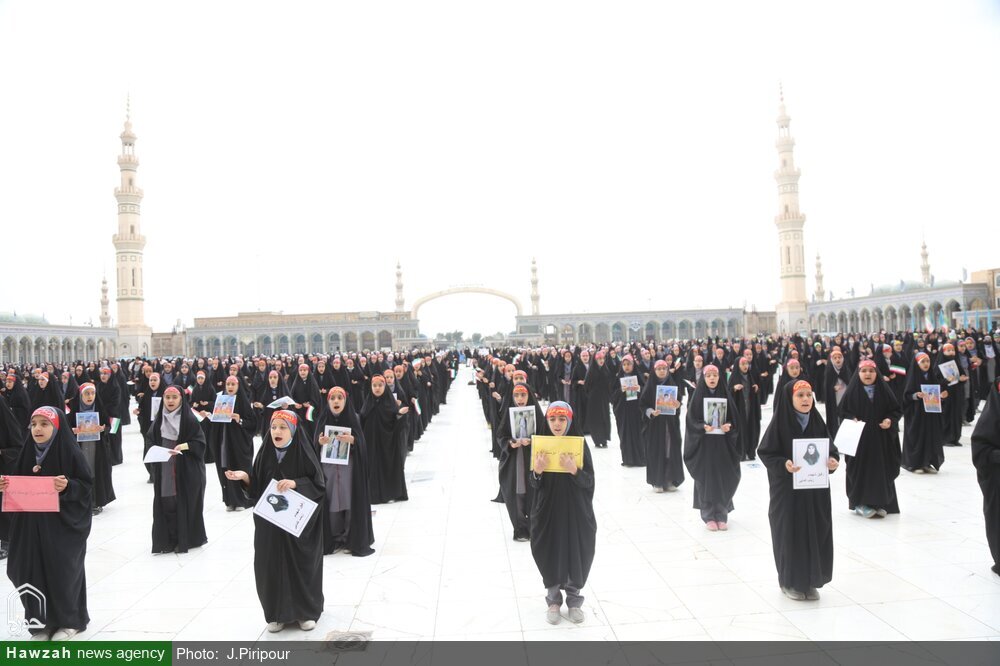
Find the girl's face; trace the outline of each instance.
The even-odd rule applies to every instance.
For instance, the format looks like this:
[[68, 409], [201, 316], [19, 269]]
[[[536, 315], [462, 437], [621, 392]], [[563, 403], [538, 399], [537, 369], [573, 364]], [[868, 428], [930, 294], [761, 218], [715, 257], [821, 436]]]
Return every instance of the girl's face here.
[[345, 406], [346, 401], [344, 396], [338, 392], [331, 392], [328, 399], [330, 410], [336, 415], [340, 415]]
[[604, 366], [605, 362], [605, 357], [603, 356], [596, 356], [595, 359], [598, 366]]
[[149, 380], [149, 385], [150, 389], [155, 391], [159, 388], [160, 384], [160, 379], [158, 375], [150, 375]]
[[236, 395], [238, 391], [239, 385], [238, 381], [233, 377], [231, 377], [226, 380], [225, 387], [227, 395]]
[[278, 448], [282, 448], [290, 442], [292, 433], [286, 421], [280, 418], [278, 419], [273, 419], [270, 425], [270, 432], [274, 446]]
[[866, 366], [858, 370], [859, 377], [862, 383], [866, 386], [870, 386], [875, 383], [877, 376], [876, 369]]
[[622, 362], [622, 366], [623, 370], [627, 373], [631, 373], [633, 369], [633, 362], [630, 358]]
[[200, 374], [196, 376], [196, 383], [199, 385], [203, 385], [205, 381], [205, 375], [201, 374]]
[[39, 387], [43, 389], [47, 387], [48, 382], [48, 378], [43, 375], [39, 375], [38, 381]]
[[308, 377], [308, 372], [309, 372], [307, 367], [300, 367], [298, 371], [298, 374], [300, 378], [304, 380]]
[[695, 368], [698, 369], [702, 368], [704, 364], [703, 358], [699, 356], [696, 356], [693, 361], [694, 365]]
[[584, 350], [581, 354], [580, 356], [583, 363], [589, 363], [590, 359], [590, 356], [589, 351]]
[[515, 405], [521, 407], [526, 406], [528, 401], [528, 395], [524, 393], [515, 393], [513, 397]]
[[176, 391], [169, 391], [163, 395], [163, 403], [165, 408], [169, 413], [174, 411], [181, 405], [181, 395]]
[[269, 384], [273, 388], [277, 388], [279, 380], [279, 375], [275, 372], [270, 373], [268, 378]]
[[787, 370], [790, 377], [794, 378], [798, 377], [801, 373], [801, 367], [796, 364], [792, 365], [788, 365]]
[[52, 423], [48, 418], [41, 416], [32, 416], [30, 423], [30, 427], [32, 438], [36, 444], [43, 444], [47, 442], [52, 438], [54, 427]]
[[793, 393], [793, 405], [796, 411], [800, 413], [808, 413], [811, 411], [813, 404], [813, 395], [811, 389], [802, 388]]
[[562, 436], [567, 433], [569, 426], [569, 422], [566, 416], [562, 415], [553, 415], [546, 418], [550, 429], [554, 437], [555, 436]]
[[83, 404], [89, 406], [93, 404], [95, 400], [96, 396], [96, 390], [89, 388], [81, 392], [81, 400]]
[[654, 371], [658, 379], [666, 379], [668, 371], [667, 367], [663, 366], [657, 366]]
[[715, 389], [719, 382], [719, 374], [716, 372], [705, 373], [704, 377], [706, 384], [710, 389]]
[[741, 357], [739, 364], [739, 368], [741, 372], [746, 373], [749, 369], [749, 360], [745, 357]]
[[929, 357], [923, 357], [918, 361], [918, 365], [921, 370], [925, 372], [929, 370], [931, 365]]
[[382, 396], [385, 390], [385, 382], [372, 382], [371, 387], [372, 394], [376, 397]]

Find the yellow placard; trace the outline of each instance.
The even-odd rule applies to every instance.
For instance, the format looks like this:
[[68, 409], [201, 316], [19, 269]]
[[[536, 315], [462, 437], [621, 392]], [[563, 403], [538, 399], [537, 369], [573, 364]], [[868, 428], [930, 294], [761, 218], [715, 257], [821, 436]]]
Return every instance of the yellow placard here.
[[584, 463], [584, 437], [563, 436], [561, 437], [532, 435], [531, 458], [533, 462], [537, 453], [545, 453], [549, 455], [548, 465], [543, 472], [568, 473], [560, 464], [560, 455], [564, 453], [573, 454], [578, 469], [583, 469]]

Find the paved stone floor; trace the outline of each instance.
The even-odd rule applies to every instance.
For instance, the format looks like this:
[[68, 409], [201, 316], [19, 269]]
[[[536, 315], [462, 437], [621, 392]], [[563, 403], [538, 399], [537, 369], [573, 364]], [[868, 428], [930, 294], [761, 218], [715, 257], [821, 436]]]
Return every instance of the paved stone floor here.
[[[776, 581], [767, 516], [768, 493], [765, 469], [745, 462], [728, 533], [708, 533], [691, 504], [692, 484], [689, 479], [676, 494], [655, 494], [645, 482], [645, 469], [623, 469], [616, 441], [606, 450], [594, 450], [598, 531], [596, 558], [585, 592], [586, 621], [581, 625], [545, 623], [544, 591], [527, 543], [516, 543], [503, 505], [490, 502], [497, 490], [497, 473], [469, 369], [463, 369], [444, 407], [407, 462], [409, 502], [378, 506], [374, 520], [376, 554], [363, 559], [340, 554], [324, 558], [325, 611], [313, 633], [291, 629], [268, 635], [254, 587], [251, 513], [225, 513], [217, 482], [210, 468], [205, 517], [210, 543], [185, 555], [150, 555], [151, 491], [141, 464], [141, 441], [136, 425], [125, 430], [126, 463], [114, 469], [117, 500], [95, 519], [86, 561], [91, 627], [76, 640], [178, 639], [317, 640], [332, 632], [370, 632], [373, 639], [626, 640], [712, 639], [719, 640], [786, 639], [875, 640], [1000, 639], [1000, 578], [990, 572], [981, 505], [968, 445], [971, 428], [964, 429], [963, 447], [946, 449], [947, 462], [938, 476], [902, 474], [897, 482], [902, 514], [871, 521], [847, 512], [843, 470], [833, 475], [835, 575], [818, 602], [794, 602], [781, 595]], [[6, 603], [0, 610], [0, 635], [7, 638]], [[13, 586], [2, 577], [0, 599], [5, 599]]]

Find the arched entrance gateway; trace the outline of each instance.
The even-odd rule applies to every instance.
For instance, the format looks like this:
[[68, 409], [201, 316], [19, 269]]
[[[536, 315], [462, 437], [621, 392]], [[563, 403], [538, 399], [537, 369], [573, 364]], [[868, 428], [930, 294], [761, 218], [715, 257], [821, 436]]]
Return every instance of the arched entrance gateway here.
[[523, 309], [519, 300], [514, 296], [505, 292], [485, 287], [468, 285], [469, 286], [456, 286], [426, 295], [416, 300], [413, 305], [411, 312], [412, 320], [419, 321], [419, 311], [421, 307], [431, 301], [449, 296], [461, 294], [483, 294], [503, 299], [514, 305], [516, 311], [516, 315], [519, 319], [523, 313]]

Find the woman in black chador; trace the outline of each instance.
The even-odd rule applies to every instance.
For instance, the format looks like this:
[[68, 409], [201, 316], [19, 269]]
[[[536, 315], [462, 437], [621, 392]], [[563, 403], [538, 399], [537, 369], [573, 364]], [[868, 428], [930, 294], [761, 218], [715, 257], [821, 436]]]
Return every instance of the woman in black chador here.
[[901, 464], [903, 468], [917, 474], [936, 474], [944, 463], [942, 413], [927, 412], [923, 402], [922, 385], [936, 385], [940, 387], [941, 401], [943, 407], [950, 398], [947, 382], [942, 379], [937, 368], [932, 367], [928, 354], [920, 352], [915, 355], [908, 374], [904, 397], [903, 411], [904, 415], [904, 434]]
[[[546, 589], [547, 620], [551, 625], [560, 622], [564, 590], [569, 621], [576, 623], [584, 621], [582, 590], [587, 581], [596, 549], [596, 519], [593, 508], [594, 482], [593, 460], [585, 440], [583, 446], [583, 468], [578, 468], [572, 455], [562, 454], [558, 465], [566, 472], [548, 472], [548, 455], [541, 453], [534, 458], [529, 481], [534, 490], [530, 522], [531, 551]], [[562, 400], [549, 405], [541, 434], [557, 437], [568, 436], [582, 437], [582, 432], [574, 420], [571, 406]]]
[[531, 456], [531, 434], [527, 419], [519, 419], [517, 430], [512, 430], [509, 414], [512, 407], [533, 407], [535, 429], [543, 422], [544, 416], [529, 388], [525, 383], [513, 386], [511, 403], [498, 424], [498, 438], [501, 448], [499, 471], [501, 495], [506, 506], [513, 530], [513, 540], [518, 541], [528, 541], [530, 537], [530, 512], [533, 500], [533, 489], [529, 481], [529, 477], [532, 465]]
[[97, 392], [95, 385], [86, 381], [78, 390], [76, 396], [69, 400], [67, 404], [68, 413], [67, 420], [71, 423], [74, 435], [78, 437], [77, 418], [78, 413], [94, 412], [98, 414], [98, 421], [100, 428], [99, 439], [90, 441], [78, 441], [78, 445], [83, 452], [94, 478], [93, 495], [94, 502], [93, 511], [95, 515], [101, 513], [104, 507], [116, 499], [112, 481], [112, 464], [109, 438], [110, 434], [111, 420], [105, 404]]
[[750, 358], [742, 355], [734, 365], [728, 384], [736, 411], [734, 418], [737, 428], [737, 436], [740, 442], [741, 460], [754, 460], [756, 456], [756, 450], [760, 434], [761, 409], [760, 404], [759, 386], [752, 378]]
[[404, 418], [409, 407], [399, 405], [387, 389], [385, 377], [376, 373], [371, 379], [369, 391], [360, 414], [369, 460], [369, 483], [370, 503], [376, 504], [408, 500], [404, 472], [405, 460], [407, 453], [406, 431]]
[[895, 488], [895, 480], [899, 475], [901, 456], [898, 425], [902, 412], [892, 390], [879, 371], [875, 361], [866, 359], [860, 362], [858, 369], [845, 390], [839, 410], [843, 420], [857, 420], [865, 423], [855, 456], [846, 456], [846, 486], [850, 509], [867, 518], [881, 518], [891, 513], [900, 513]]
[[306, 433], [311, 441], [314, 430], [313, 418], [310, 408], [317, 411], [321, 408], [323, 400], [320, 393], [320, 389], [315, 377], [308, 364], [303, 363], [298, 366], [298, 371], [289, 389], [289, 394], [296, 402], [291, 407], [299, 417], [300, 426], [305, 428]]
[[[734, 510], [733, 499], [741, 478], [740, 460], [741, 456], [738, 428], [732, 422], [735, 407], [715, 365], [706, 365], [689, 405], [686, 416], [686, 434], [684, 444], [684, 460], [694, 481], [694, 492], [693, 507], [700, 510], [701, 517], [709, 531], [726, 531], [728, 527], [728, 514]], [[705, 412], [705, 401], [708, 397], [726, 400], [726, 412], [724, 418], [718, 410], [709, 418]]]
[[[87, 609], [85, 567], [87, 540], [91, 531], [93, 477], [62, 410], [46, 406], [34, 410], [30, 420], [29, 435], [16, 462], [7, 473], [13, 476], [33, 476], [50, 477], [59, 496], [59, 512], [19, 512], [10, 514], [10, 541], [7, 574], [14, 588], [28, 583], [45, 597], [44, 613], [38, 598], [27, 594], [21, 596], [26, 621], [43, 624], [44, 628], [28, 628], [33, 635], [51, 636], [52, 640], [65, 640], [86, 629], [90, 619]], [[0, 492], [6, 491], [7, 478], [0, 478]]]
[[587, 419], [586, 430], [590, 435], [596, 447], [605, 449], [610, 438], [610, 413], [609, 406], [611, 398], [610, 390], [613, 375], [606, 364], [604, 351], [599, 351], [595, 353], [593, 361], [590, 365], [585, 378], [584, 390], [586, 403], [585, 418]]
[[991, 569], [995, 574], [1000, 575], [1000, 385], [995, 377], [991, 384], [986, 403], [972, 434], [972, 459], [977, 472], [977, 479], [983, 495], [983, 508], [987, 540], [994, 563]]
[[629, 400], [626, 392], [621, 383], [621, 379], [627, 377], [635, 377], [638, 383], [638, 389], [641, 393], [643, 381], [640, 373], [636, 370], [634, 360], [631, 355], [626, 355], [622, 361], [621, 367], [615, 379], [611, 380], [612, 403], [618, 431], [623, 467], [646, 466], [646, 448], [642, 432], [642, 413], [638, 394], [635, 399]]
[[225, 471], [232, 470], [250, 471], [254, 454], [253, 437], [257, 429], [256, 415], [246, 395], [247, 390], [238, 377], [231, 375], [224, 381], [225, 394], [236, 397], [231, 422], [213, 422], [210, 427], [208, 443], [212, 451], [222, 492], [222, 499], [228, 511], [235, 511], [250, 507], [246, 495], [238, 484], [230, 481]]
[[[348, 465], [323, 464], [326, 492], [323, 506], [324, 554], [331, 554], [343, 549], [358, 557], [372, 554], [374, 541], [368, 483], [368, 452], [361, 423], [346, 389], [338, 385], [330, 388], [322, 411], [317, 421], [315, 441], [318, 453], [323, 445], [340, 442], [349, 446]], [[324, 434], [327, 426], [347, 427], [351, 433], [340, 435], [335, 439]]]
[[[811, 385], [804, 379], [782, 387], [784, 395], [775, 401], [774, 414], [758, 449], [760, 459], [767, 469], [770, 487], [769, 519], [775, 560], [781, 590], [788, 597], [796, 601], [820, 599], [818, 589], [832, 580], [833, 546], [830, 488], [793, 489], [793, 474], [801, 468], [793, 464], [793, 441], [797, 439], [830, 439], [826, 426], [815, 405]], [[839, 454], [831, 441], [829, 458], [824, 462], [831, 473], [839, 466]]]
[[151, 445], [169, 449], [173, 456], [166, 462], [153, 464], [154, 495], [153, 502], [152, 553], [185, 553], [191, 548], [199, 547], [207, 542], [203, 515], [205, 490], [207, 481], [204, 457], [207, 448], [204, 432], [191, 410], [183, 391], [174, 385], [164, 391], [162, 408], [150, 428]]
[[[669, 372], [669, 364], [664, 360], [658, 360], [654, 365], [654, 373], [643, 388], [639, 402], [643, 415], [646, 456], [646, 479], [656, 492], [673, 492], [685, 481], [680, 420], [681, 402], [683, 390], [677, 386]], [[677, 390], [677, 396], [672, 406], [675, 411], [672, 415], [661, 412], [656, 407], [656, 392], [658, 386], [674, 386]]]
[[[288, 624], [297, 623], [304, 632], [314, 629], [323, 609], [323, 530], [321, 522], [322, 511], [316, 510], [298, 537], [254, 514], [254, 570], [257, 590], [269, 632], [280, 632]], [[251, 476], [242, 470], [225, 472], [229, 480], [242, 482], [253, 504], [264, 495], [271, 481], [276, 480], [279, 495], [292, 490], [317, 503], [324, 502], [325, 482], [315, 448], [300, 426], [297, 414], [287, 410], [278, 410], [272, 416], [270, 428], [255, 458]]]

